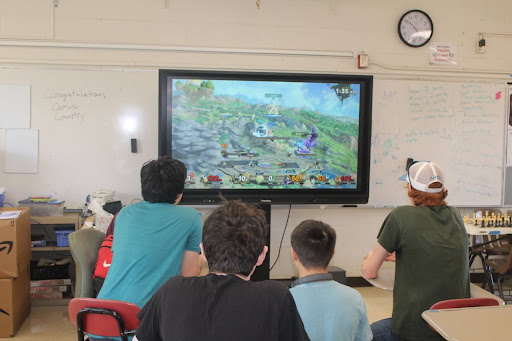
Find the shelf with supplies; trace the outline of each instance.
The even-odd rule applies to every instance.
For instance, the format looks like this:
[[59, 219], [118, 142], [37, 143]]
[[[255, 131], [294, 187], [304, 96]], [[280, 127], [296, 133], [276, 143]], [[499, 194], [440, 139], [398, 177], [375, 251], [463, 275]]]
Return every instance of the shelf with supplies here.
[[[81, 227], [82, 219], [79, 212], [65, 212], [61, 215], [51, 216], [31, 216], [31, 223], [32, 256], [31, 267], [31, 296], [33, 305], [67, 305], [73, 296], [72, 284], [74, 281], [74, 267], [73, 262], [67, 264], [65, 260], [71, 260], [70, 248], [68, 242], [68, 235]], [[41, 262], [52, 260], [51, 265], [45, 267]]]
[[67, 212], [62, 215], [56, 216], [31, 216], [32, 236], [33, 252], [69, 251], [69, 247], [67, 243], [67, 234], [64, 234], [65, 238], [61, 240], [59, 238], [62, 234], [62, 230], [67, 231], [75, 231], [79, 229], [81, 225], [81, 217], [79, 213], [75, 212]]

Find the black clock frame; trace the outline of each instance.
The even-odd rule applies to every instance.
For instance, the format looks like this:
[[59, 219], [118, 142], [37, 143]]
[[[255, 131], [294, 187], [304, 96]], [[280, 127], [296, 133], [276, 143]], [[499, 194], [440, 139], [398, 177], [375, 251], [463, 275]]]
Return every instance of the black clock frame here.
[[[421, 10], [415, 9], [411, 10], [410, 10], [403, 14], [398, 22], [398, 34], [400, 38], [403, 43], [410, 47], [421, 47], [427, 44], [431, 39], [433, 35], [434, 31], [434, 27], [433, 22], [430, 16], [425, 12]], [[423, 44], [419, 45], [415, 45], [411, 44], [406, 40], [403, 37], [400, 28], [402, 21], [407, 15], [411, 13], [412, 12], [418, 12], [424, 14], [429, 21], [431, 26], [431, 34], [430, 36]]]

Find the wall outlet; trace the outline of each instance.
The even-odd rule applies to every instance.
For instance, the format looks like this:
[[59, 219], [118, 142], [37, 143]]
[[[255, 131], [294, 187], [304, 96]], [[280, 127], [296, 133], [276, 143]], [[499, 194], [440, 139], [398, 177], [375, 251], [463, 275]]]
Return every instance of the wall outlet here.
[[477, 41], [476, 44], [476, 51], [478, 54], [482, 54], [485, 53], [485, 42], [482, 46], [481, 41]]

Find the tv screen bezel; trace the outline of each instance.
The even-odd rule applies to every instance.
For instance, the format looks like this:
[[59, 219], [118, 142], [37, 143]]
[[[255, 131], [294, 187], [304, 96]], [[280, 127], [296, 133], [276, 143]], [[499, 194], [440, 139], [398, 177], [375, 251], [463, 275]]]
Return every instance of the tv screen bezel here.
[[185, 189], [181, 202], [185, 204], [200, 205], [217, 204], [223, 199], [239, 199], [247, 202], [277, 204], [367, 204], [369, 195], [370, 149], [372, 114], [372, 102], [373, 76], [363, 75], [296, 73], [209, 71], [203, 70], [178, 70], [160, 69], [159, 74], [159, 125], [158, 150], [159, 156], [172, 155], [172, 144], [167, 142], [172, 140], [172, 112], [167, 112], [168, 102], [168, 85], [169, 77], [181, 79], [185, 78], [196, 79], [263, 81], [334, 83], [340, 82], [355, 84], [360, 84], [360, 108], [358, 146], [358, 156], [357, 189], [352, 189], [214, 189]]

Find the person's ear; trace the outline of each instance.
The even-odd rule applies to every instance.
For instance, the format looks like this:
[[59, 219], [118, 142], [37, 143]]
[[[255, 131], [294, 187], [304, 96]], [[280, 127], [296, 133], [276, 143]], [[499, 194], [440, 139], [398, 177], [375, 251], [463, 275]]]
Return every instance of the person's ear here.
[[207, 260], [204, 250], [203, 243], [200, 243], [200, 244], [201, 256], [207, 264]]
[[264, 246], [264, 248], [260, 255], [259, 254], [258, 259], [256, 265], [257, 266], [261, 265], [264, 261], [267, 253], [268, 251], [268, 246]]
[[181, 201], [183, 194], [184, 193], [181, 193], [177, 195], [177, 198], [175, 202], [173, 203], [176, 205]]
[[296, 252], [293, 248], [292, 246], [291, 248], [291, 252], [293, 261], [297, 262], [298, 261], [298, 257]]

